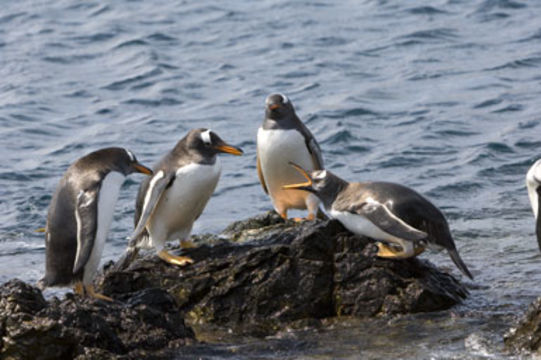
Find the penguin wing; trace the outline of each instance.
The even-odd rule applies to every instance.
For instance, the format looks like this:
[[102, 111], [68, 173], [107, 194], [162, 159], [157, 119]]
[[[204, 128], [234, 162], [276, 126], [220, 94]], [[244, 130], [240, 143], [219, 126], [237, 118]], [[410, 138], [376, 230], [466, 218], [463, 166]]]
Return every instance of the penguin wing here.
[[418, 241], [426, 238], [428, 234], [409, 225], [391, 212], [389, 208], [383, 204], [375, 201], [366, 201], [361, 203], [350, 206], [347, 210], [348, 212], [357, 214], [365, 217], [379, 228], [389, 234], [402, 239], [412, 241]]
[[73, 269], [73, 273], [75, 274], [82, 270], [86, 264], [93, 250], [95, 237], [97, 229], [97, 207], [99, 190], [99, 186], [85, 191], [81, 190], [77, 196], [76, 201], [75, 214], [77, 226], [77, 250]]
[[315, 138], [308, 128], [297, 118], [297, 122], [299, 129], [305, 140], [306, 145], [311, 155], [314, 168], [314, 170], [322, 170], [324, 167], [321, 149]]
[[137, 223], [137, 225], [130, 239], [133, 240], [137, 238], [144, 230], [157, 204], [166, 188], [167, 188], [174, 179], [175, 173], [170, 173], [166, 174], [163, 170], [156, 172], [150, 180], [148, 187], [144, 196], [144, 200], [141, 212], [141, 215]]
[[257, 171], [258, 177], [265, 193], [268, 194], [268, 190], [264, 179], [263, 174], [261, 167], [259, 154], [257, 151]]

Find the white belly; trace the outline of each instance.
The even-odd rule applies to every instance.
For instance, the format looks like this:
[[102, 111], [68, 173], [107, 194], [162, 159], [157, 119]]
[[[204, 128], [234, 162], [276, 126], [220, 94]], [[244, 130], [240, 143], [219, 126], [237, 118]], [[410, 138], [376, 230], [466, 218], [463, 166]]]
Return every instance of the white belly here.
[[101, 258], [106, 240], [114, 214], [114, 210], [118, 197], [121, 186], [125, 180], [125, 176], [118, 172], [112, 171], [103, 180], [99, 192], [97, 210], [97, 228], [92, 251], [90, 256], [84, 268], [83, 282], [86, 284], [91, 284], [95, 273], [98, 268]]
[[526, 179], [526, 183], [529, 197], [531, 205], [536, 220], [538, 216], [538, 207], [539, 197], [536, 190], [539, 184], [535, 178], [541, 178], [541, 160], [537, 160], [527, 173]]
[[189, 236], [194, 222], [202, 212], [208, 201], [214, 191], [219, 179], [221, 171], [221, 167], [218, 157], [213, 165], [190, 164], [177, 170], [176, 177], [173, 183], [169, 188], [165, 190], [154, 211], [147, 227], [150, 237], [151, 245], [155, 247], [158, 252], [163, 248], [166, 241], [178, 239], [183, 240]]
[[306, 191], [292, 190], [283, 190], [281, 186], [296, 183], [305, 182], [306, 180], [298, 171], [288, 164], [291, 161], [301, 166], [308, 171], [314, 170], [313, 160], [308, 150], [303, 136], [297, 130], [266, 130], [259, 127], [257, 138], [257, 146], [260, 165], [264, 180], [275, 209], [280, 212], [289, 208], [306, 209], [306, 203], [307, 197], [315, 197]]
[[388, 241], [386, 242], [402, 243], [402, 240], [385, 232], [375, 225], [365, 217], [347, 212], [342, 212], [331, 209], [330, 214], [331, 217], [336, 219], [341, 222], [344, 227], [353, 233], [359, 235], [368, 237], [377, 240]]

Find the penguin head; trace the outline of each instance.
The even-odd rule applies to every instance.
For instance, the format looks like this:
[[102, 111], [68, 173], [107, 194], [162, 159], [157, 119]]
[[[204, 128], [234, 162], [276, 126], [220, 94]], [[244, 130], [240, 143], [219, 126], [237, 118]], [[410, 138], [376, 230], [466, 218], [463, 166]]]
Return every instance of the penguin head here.
[[187, 135], [187, 145], [190, 150], [197, 152], [205, 157], [213, 157], [219, 153], [226, 153], [239, 156], [243, 154], [243, 150], [237, 147], [228, 144], [219, 137], [216, 133], [209, 129], [202, 128], [193, 130]]
[[130, 150], [123, 148], [111, 148], [111, 152], [114, 154], [111, 156], [112, 162], [112, 168], [117, 171], [125, 175], [128, 175], [132, 173], [137, 172], [142, 173], [148, 175], [152, 175], [153, 173], [151, 169], [138, 162], [138, 161], [134, 154]]
[[152, 175], [152, 170], [138, 162], [134, 154], [129, 150], [117, 147], [112, 147], [108, 148], [104, 148], [93, 152], [85, 156], [77, 161], [74, 166], [84, 169], [92, 168], [97, 169], [102, 173], [107, 173], [111, 171], [115, 171], [125, 175], [128, 175], [134, 172], [139, 172], [148, 175]]
[[282, 186], [283, 189], [291, 189], [304, 190], [315, 194], [324, 204], [327, 207], [333, 202], [339, 192], [347, 183], [343, 180], [328, 170], [317, 170], [310, 172], [307, 171], [300, 166], [291, 162], [288, 163], [302, 174], [307, 180], [307, 182]]
[[268, 96], [265, 101], [266, 109], [265, 115], [267, 119], [274, 120], [278, 122], [283, 119], [287, 119], [291, 116], [295, 114], [294, 108], [291, 102], [287, 96], [279, 93], [275, 93]]

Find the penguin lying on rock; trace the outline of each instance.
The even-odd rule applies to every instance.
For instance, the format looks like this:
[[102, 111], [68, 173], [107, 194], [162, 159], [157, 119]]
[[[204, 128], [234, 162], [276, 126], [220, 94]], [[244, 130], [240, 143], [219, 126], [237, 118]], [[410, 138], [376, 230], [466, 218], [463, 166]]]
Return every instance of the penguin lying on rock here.
[[283, 186], [284, 190], [290, 189], [303, 190], [313, 193], [321, 200], [328, 215], [341, 222], [344, 227], [355, 234], [368, 237], [377, 240], [378, 252], [379, 257], [400, 259], [407, 258], [420, 254], [427, 246], [442, 247], [447, 250], [452, 260], [462, 273], [472, 279], [473, 277], [458, 253], [449, 229], [448, 223], [439, 209], [422, 196], [413, 190], [402, 185], [386, 182], [374, 182], [350, 183], [340, 178], [327, 170], [314, 171], [310, 173], [297, 164], [289, 164], [305, 177], [306, 182]]

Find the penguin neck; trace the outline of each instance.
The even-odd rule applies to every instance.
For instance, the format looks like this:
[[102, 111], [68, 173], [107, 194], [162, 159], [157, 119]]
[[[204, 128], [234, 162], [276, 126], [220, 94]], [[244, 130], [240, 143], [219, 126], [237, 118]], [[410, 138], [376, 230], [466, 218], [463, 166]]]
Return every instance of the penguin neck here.
[[173, 150], [173, 157], [177, 159], [177, 161], [181, 163], [181, 165], [188, 163], [192, 163], [204, 165], [212, 165], [216, 163], [217, 155], [216, 153], [210, 151], [205, 153], [200, 151], [196, 149], [190, 148], [183, 142], [179, 142]]
[[341, 178], [336, 177], [333, 178], [331, 183], [330, 183], [322, 190], [317, 194], [324, 206], [327, 211], [330, 211], [334, 202], [340, 193], [348, 187], [349, 183]]
[[293, 119], [283, 117], [278, 120], [277, 119], [273, 119], [267, 116], [263, 122], [262, 127], [265, 130], [287, 130], [296, 129], [295, 123]]

